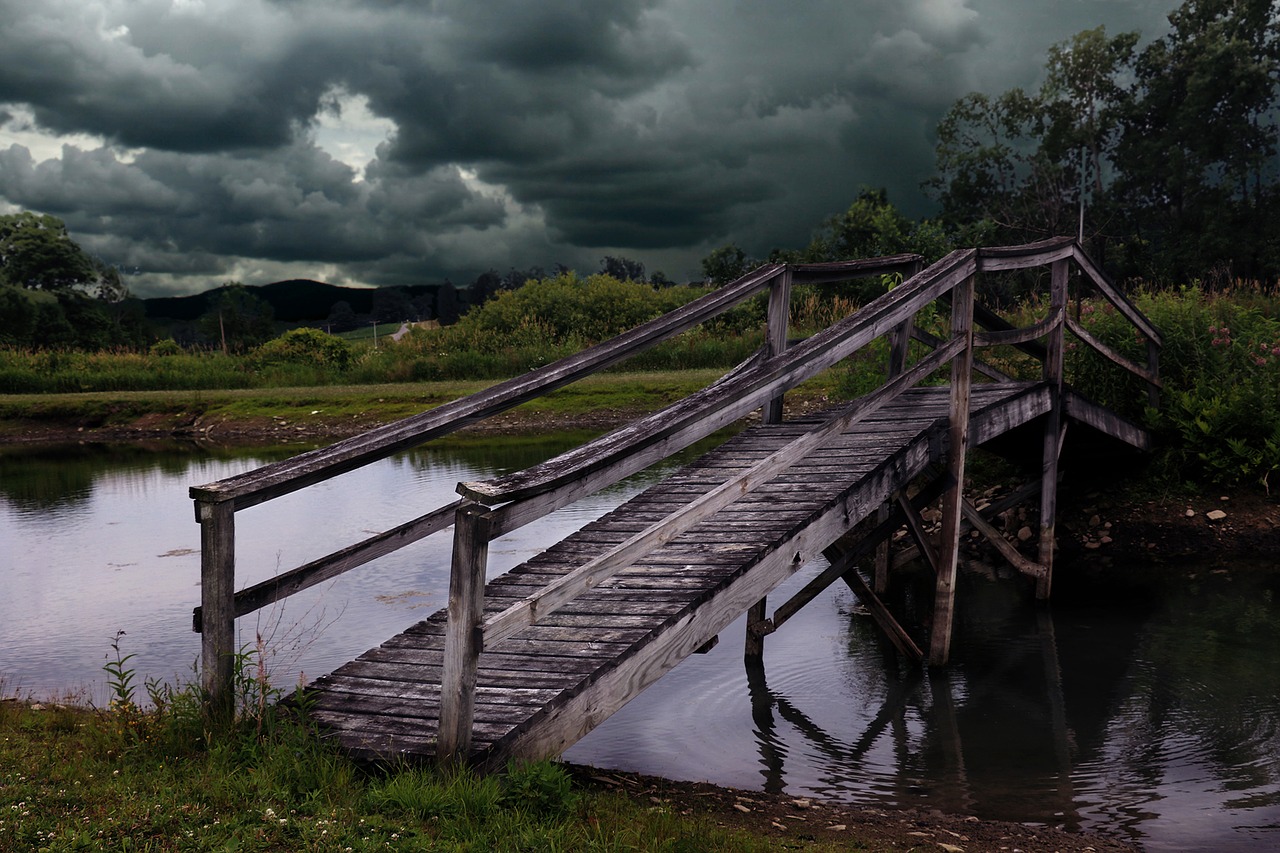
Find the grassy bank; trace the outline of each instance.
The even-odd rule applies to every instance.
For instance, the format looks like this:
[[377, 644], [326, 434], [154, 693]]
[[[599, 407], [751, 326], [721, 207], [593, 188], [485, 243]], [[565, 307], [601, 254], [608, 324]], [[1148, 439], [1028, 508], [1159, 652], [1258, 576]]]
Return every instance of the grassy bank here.
[[[0, 395], [0, 441], [43, 433], [76, 434], [77, 430], [132, 432], [200, 432], [214, 423], [234, 428], [281, 424], [315, 434], [338, 435], [412, 415], [485, 388], [489, 382], [442, 381], [364, 386], [344, 385], [202, 391], [146, 391]], [[606, 425], [658, 409], [705, 386], [722, 374], [717, 370], [694, 370], [673, 372], [596, 374], [517, 408], [503, 419], [510, 429], [582, 425]], [[807, 400], [837, 393], [840, 377], [835, 372], [813, 380], [795, 393], [796, 400]]]
[[576, 788], [563, 768], [546, 762], [513, 769], [505, 775], [483, 778], [467, 773], [442, 774], [432, 769], [363, 770], [329, 749], [304, 723], [272, 713], [243, 720], [235, 731], [206, 739], [197, 718], [183, 709], [144, 713], [125, 706], [102, 711], [0, 700], [0, 850], [290, 851], [450, 850], [463, 851], [715, 851], [761, 851], [777, 848], [759, 839], [618, 794], [588, 793]]

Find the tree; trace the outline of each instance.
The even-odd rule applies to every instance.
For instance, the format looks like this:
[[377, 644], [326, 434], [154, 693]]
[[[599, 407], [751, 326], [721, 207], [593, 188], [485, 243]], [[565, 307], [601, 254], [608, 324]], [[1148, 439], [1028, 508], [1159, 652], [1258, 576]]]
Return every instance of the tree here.
[[70, 237], [63, 222], [55, 217], [28, 212], [0, 216], [0, 281], [31, 289], [55, 291], [79, 288], [97, 295], [99, 287], [105, 287], [107, 293], [115, 293], [121, 287], [118, 273], [97, 263]]
[[643, 263], [623, 257], [606, 256], [601, 261], [600, 274], [609, 276], [621, 281], [629, 281], [641, 282], [645, 281], [645, 268]]
[[339, 300], [331, 305], [330, 311], [325, 323], [333, 332], [340, 332], [349, 331], [356, 328], [358, 321], [355, 313], [350, 303], [344, 300]]
[[243, 352], [270, 339], [274, 333], [274, 312], [269, 303], [249, 291], [242, 283], [228, 280], [212, 296], [212, 306], [197, 322], [198, 331], [208, 340], [218, 341], [224, 352]]
[[1138, 212], [1136, 229], [1158, 257], [1157, 272], [1205, 275], [1222, 267], [1234, 274], [1273, 278], [1280, 274], [1280, 260], [1273, 236], [1278, 222], [1275, 159], [1277, 151], [1277, 83], [1280, 79], [1280, 23], [1269, 0], [1188, 0], [1170, 15], [1171, 31], [1142, 51], [1135, 65], [1135, 96], [1124, 116], [1124, 132], [1116, 154], [1123, 174], [1119, 183], [1126, 204]]
[[756, 266], [757, 262], [747, 256], [745, 252], [735, 244], [729, 243], [714, 250], [701, 261], [701, 267], [706, 281], [715, 285], [721, 285], [737, 279]]
[[381, 323], [398, 323], [413, 319], [415, 313], [411, 299], [406, 291], [397, 287], [380, 287], [373, 292], [372, 301], [372, 313], [375, 320]]
[[[956, 230], [986, 220], [994, 224], [1001, 239], [1012, 243], [1077, 232], [1082, 204], [1100, 211], [1087, 235], [1100, 231], [1108, 217], [1104, 212], [1114, 147], [1120, 131], [1120, 116], [1130, 95], [1120, 82], [1131, 65], [1138, 34], [1130, 32], [1109, 38], [1102, 26], [1050, 46], [1044, 84], [1032, 95], [1017, 87], [994, 98], [973, 92], [957, 101], [940, 122], [936, 149], [938, 176], [926, 183], [939, 197], [947, 223]], [[1092, 193], [1087, 201], [1081, 193]]]

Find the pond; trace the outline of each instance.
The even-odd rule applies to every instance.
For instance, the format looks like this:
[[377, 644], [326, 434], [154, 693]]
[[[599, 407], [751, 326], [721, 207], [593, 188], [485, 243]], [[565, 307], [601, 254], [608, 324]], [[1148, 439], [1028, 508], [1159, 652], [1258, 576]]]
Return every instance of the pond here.
[[[990, 568], [962, 575], [952, 667], [926, 673], [897, 664], [848, 590], [832, 588], [768, 640], [762, 666], [743, 666], [743, 620], [727, 629], [710, 654], [693, 656], [568, 751], [567, 760], [736, 787], [826, 797], [864, 805], [935, 808], [983, 817], [1100, 830], [1154, 850], [1273, 849], [1280, 845], [1280, 574], [1273, 558], [1250, 566], [1061, 566], [1051, 608], [1036, 608], [1023, 585]], [[124, 446], [0, 447], [0, 694], [106, 703], [105, 664], [116, 632], [139, 677], [188, 682], [200, 644], [189, 623], [199, 596], [199, 535], [187, 489], [298, 451], [299, 447], [230, 450], [162, 443]], [[534, 440], [512, 439], [410, 452], [237, 515], [238, 585], [255, 582], [453, 499], [455, 483], [522, 467], [576, 443], [578, 435]], [[447, 534], [426, 540], [239, 622], [241, 643], [262, 643], [274, 684], [284, 686], [325, 673], [444, 605], [450, 544]], [[658, 472], [637, 477], [493, 544], [490, 572], [502, 571], [643, 488]], [[817, 564], [788, 583], [801, 585]]]

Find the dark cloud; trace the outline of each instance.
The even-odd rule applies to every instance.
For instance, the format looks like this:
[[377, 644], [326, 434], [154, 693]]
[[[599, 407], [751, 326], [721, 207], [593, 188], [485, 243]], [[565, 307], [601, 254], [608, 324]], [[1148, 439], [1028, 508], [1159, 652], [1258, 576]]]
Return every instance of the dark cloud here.
[[[337, 280], [395, 283], [451, 276], [460, 281], [488, 267], [597, 263], [603, 253], [660, 258], [669, 275], [691, 275], [706, 250], [733, 238], [753, 252], [802, 243], [821, 220], [846, 206], [863, 185], [883, 186], [913, 215], [928, 211], [918, 185], [932, 170], [931, 128], [948, 105], [966, 91], [1035, 84], [1047, 46], [1089, 26], [1158, 32], [1175, 0], [670, 0], [487, 0], [284, 2], [265, 0], [45, 0], [0, 2], [0, 202], [62, 215], [76, 236], [103, 258], [141, 272], [136, 289], [199, 287], [229, 272], [321, 274]], [[356, 99], [391, 128], [379, 146], [376, 128], [360, 162], [338, 160], [323, 128]]]

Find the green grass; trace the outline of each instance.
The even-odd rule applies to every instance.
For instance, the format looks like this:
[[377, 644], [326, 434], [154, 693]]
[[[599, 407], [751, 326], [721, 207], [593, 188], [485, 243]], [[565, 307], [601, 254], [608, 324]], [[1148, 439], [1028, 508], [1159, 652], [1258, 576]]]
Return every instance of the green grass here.
[[[549, 761], [510, 767], [506, 773], [482, 777], [466, 771], [445, 772], [432, 767], [371, 768], [358, 766], [334, 750], [305, 720], [305, 698], [287, 707], [272, 704], [278, 693], [255, 683], [252, 653], [240, 656], [240, 710], [236, 722], [212, 732], [205, 726], [196, 687], [145, 686], [156, 706], [144, 712], [134, 702], [128, 660], [115, 644], [116, 658], [107, 668], [115, 697], [107, 710], [0, 699], [0, 850], [65, 851], [418, 851], [763, 851], [775, 849], [769, 841], [721, 828], [708, 819], [676, 814], [669, 806], [635, 801], [622, 794], [579, 790], [563, 768]], [[795, 844], [791, 849], [827, 849]]]

